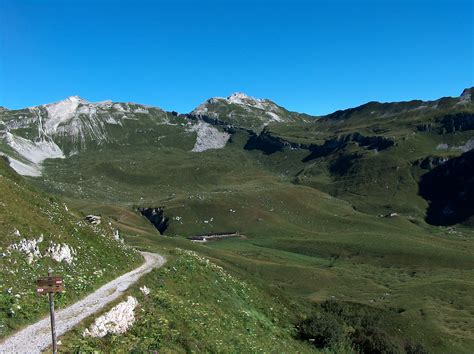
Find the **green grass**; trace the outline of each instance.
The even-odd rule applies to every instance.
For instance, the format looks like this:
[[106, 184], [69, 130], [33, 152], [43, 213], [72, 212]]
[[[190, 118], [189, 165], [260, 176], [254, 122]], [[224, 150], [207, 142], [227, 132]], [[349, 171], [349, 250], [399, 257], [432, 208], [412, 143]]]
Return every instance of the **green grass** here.
[[[142, 257], [134, 250], [112, 239], [112, 228], [107, 225], [93, 226], [84, 221], [80, 215], [72, 210], [66, 210], [65, 204], [56, 198], [49, 197], [29, 186], [8, 167], [4, 159], [0, 159], [0, 251], [1, 255], [0, 262], [0, 338], [5, 336], [25, 325], [37, 320], [46, 314], [49, 308], [46, 297], [37, 295], [35, 281], [38, 276], [46, 276], [50, 267], [55, 275], [64, 276], [65, 292], [56, 296], [57, 306], [60, 308], [76, 301], [104, 283], [137, 266], [142, 262]], [[50, 243], [66, 244], [76, 251], [73, 263], [69, 264], [64, 261], [58, 262], [44, 255]], [[25, 253], [9, 249], [11, 245], [19, 242], [24, 238], [28, 240], [37, 239], [41, 237], [43, 241], [37, 245], [43, 257], [28, 263]], [[21, 236], [15, 235], [18, 230]], [[107, 222], [106, 217], [103, 222]]]
[[[61, 339], [64, 344], [60, 349], [66, 351], [89, 351], [93, 350], [112, 351], [133, 351], [144, 352], [156, 350], [166, 352], [310, 352], [310, 347], [296, 340], [291, 320], [292, 314], [278, 299], [269, 295], [228, 273], [224, 269], [192, 251], [177, 249], [171, 253], [172, 258], [166, 266], [143, 277], [137, 285], [127, 293], [138, 298], [139, 306], [136, 310], [136, 321], [130, 331], [123, 335], [109, 335], [103, 339], [82, 338], [81, 332], [93, 321], [89, 319]], [[137, 288], [145, 284], [151, 291], [148, 296], [143, 295]]]

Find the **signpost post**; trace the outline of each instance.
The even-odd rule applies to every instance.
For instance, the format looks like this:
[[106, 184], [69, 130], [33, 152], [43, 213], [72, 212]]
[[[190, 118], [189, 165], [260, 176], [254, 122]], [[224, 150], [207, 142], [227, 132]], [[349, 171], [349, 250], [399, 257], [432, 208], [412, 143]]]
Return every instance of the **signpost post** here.
[[38, 278], [36, 282], [37, 286], [37, 293], [40, 294], [48, 293], [49, 298], [50, 310], [51, 326], [52, 338], [53, 350], [53, 354], [57, 354], [57, 347], [55, 325], [54, 298], [54, 293], [64, 291], [62, 277], [52, 277], [52, 270], [48, 270], [48, 277], [42, 277]]

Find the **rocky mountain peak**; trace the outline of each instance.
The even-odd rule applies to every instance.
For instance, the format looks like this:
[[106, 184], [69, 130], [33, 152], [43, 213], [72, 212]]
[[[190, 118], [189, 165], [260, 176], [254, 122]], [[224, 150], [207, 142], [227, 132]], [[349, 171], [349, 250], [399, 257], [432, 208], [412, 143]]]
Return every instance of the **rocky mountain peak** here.
[[84, 99], [77, 95], [73, 95], [75, 96], [70, 96], [63, 101], [76, 102], [87, 103], [88, 101]]
[[464, 101], [471, 101], [472, 99], [472, 94], [474, 90], [474, 87], [470, 87], [472, 88], [468, 88], [464, 89], [460, 97]]
[[249, 96], [244, 93], [238, 92], [236, 92], [228, 96], [226, 100], [230, 103], [239, 104], [245, 104], [257, 102], [261, 102], [265, 101], [263, 99], [259, 99], [252, 97]]
[[249, 106], [261, 109], [264, 109], [269, 108], [264, 105], [266, 104], [271, 104], [272, 102], [268, 100], [264, 99], [260, 99], [249, 96], [244, 93], [238, 92], [236, 92], [226, 98], [227, 103], [235, 104], [240, 105]]

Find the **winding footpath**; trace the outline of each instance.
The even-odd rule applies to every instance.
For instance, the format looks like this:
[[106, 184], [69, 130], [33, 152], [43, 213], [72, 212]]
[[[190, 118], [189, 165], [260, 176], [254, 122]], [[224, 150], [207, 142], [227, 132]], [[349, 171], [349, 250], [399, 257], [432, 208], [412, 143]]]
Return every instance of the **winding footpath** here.
[[[132, 271], [125, 274], [106, 284], [83, 299], [63, 309], [56, 312], [56, 332], [58, 337], [69, 331], [76, 325], [87, 317], [97, 312], [106, 306], [107, 304], [121, 296], [126, 289], [135, 282], [143, 275], [149, 272], [154, 268], [160, 267], [166, 262], [165, 258], [157, 254], [145, 252], [141, 252], [145, 259], [144, 264]], [[0, 343], [0, 353], [29, 353], [27, 354], [39, 353], [51, 344], [50, 320], [49, 316], [19, 331]]]

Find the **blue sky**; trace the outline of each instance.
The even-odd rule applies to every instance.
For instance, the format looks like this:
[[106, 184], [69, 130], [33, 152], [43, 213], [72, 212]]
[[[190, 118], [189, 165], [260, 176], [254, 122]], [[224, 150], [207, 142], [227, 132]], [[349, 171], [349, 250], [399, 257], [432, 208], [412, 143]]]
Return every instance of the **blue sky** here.
[[464, 87], [474, 86], [474, 1], [441, 0], [291, 1], [184, 1], [96, 1], [0, 0], [0, 105], [13, 109], [56, 101], [72, 95], [78, 95], [91, 101], [106, 100], [139, 102], [185, 113], [209, 97], [225, 96], [237, 91], [261, 98], [269, 98], [291, 110], [319, 114], [354, 106], [373, 100], [388, 101], [427, 99], [459, 95]]

